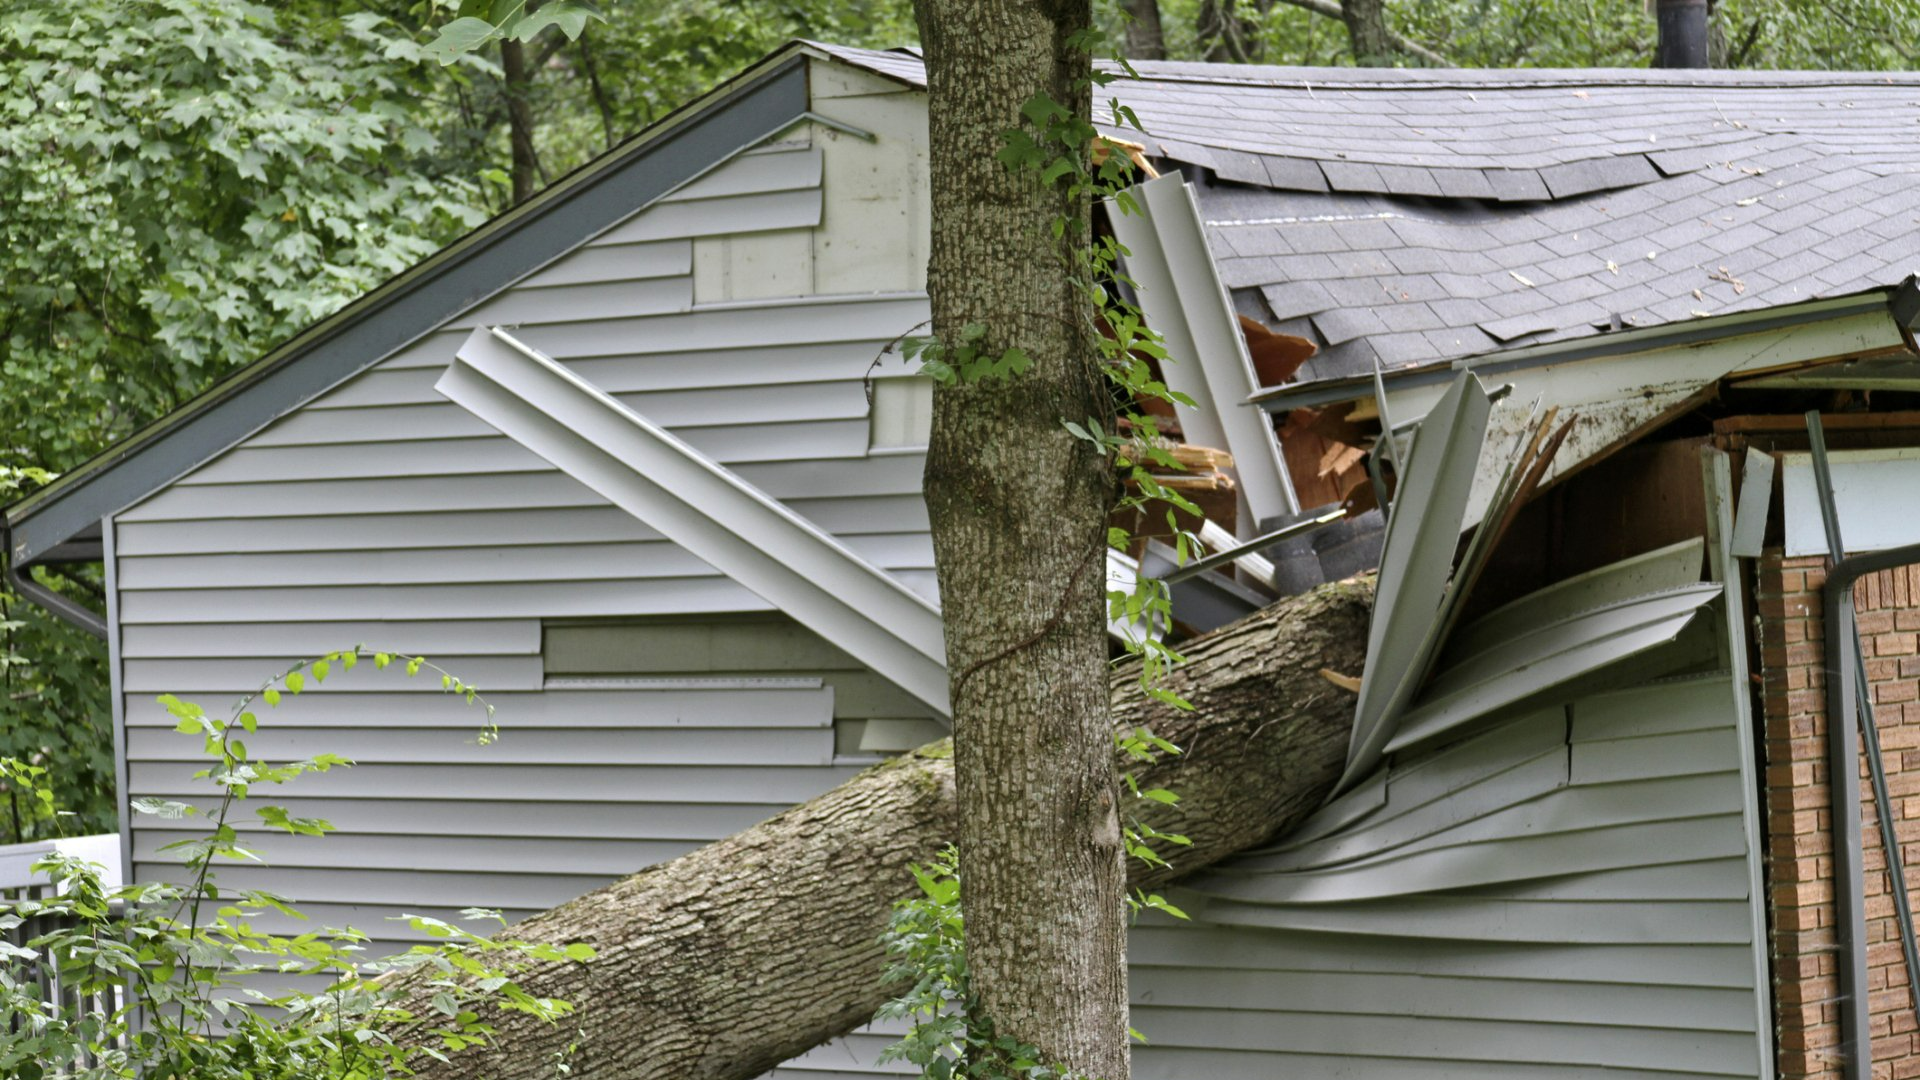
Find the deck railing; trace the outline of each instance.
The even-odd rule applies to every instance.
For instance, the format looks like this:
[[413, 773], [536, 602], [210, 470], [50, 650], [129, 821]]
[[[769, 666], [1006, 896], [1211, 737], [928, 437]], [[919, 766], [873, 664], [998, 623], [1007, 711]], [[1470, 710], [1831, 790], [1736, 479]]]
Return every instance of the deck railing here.
[[[101, 864], [104, 884], [113, 889], [120, 883], [121, 842], [117, 834], [101, 835], [0, 846], [0, 915], [12, 914], [21, 902], [54, 899], [58, 890], [45, 876], [32, 870], [35, 863], [57, 851]], [[122, 1000], [118, 993], [84, 993], [64, 981], [55, 966], [46, 962], [44, 955], [29, 958], [10, 952], [0, 959], [0, 967], [43, 1006], [54, 1005], [65, 1015], [105, 1014], [121, 1008]], [[60, 915], [42, 913], [31, 916], [0, 932], [0, 939], [19, 949], [31, 949], [28, 943], [61, 927]], [[0, 1008], [0, 1024], [16, 1032], [30, 1019]], [[94, 1060], [75, 1063], [84, 1067], [100, 1064]]]

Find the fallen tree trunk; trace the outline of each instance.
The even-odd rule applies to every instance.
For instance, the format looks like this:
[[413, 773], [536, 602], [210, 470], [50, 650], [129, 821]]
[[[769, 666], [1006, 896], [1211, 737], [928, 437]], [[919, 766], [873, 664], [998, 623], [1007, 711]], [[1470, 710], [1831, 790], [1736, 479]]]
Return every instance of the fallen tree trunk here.
[[[578, 1011], [557, 1026], [513, 1014], [496, 1017], [495, 1045], [462, 1052], [421, 1072], [432, 1079], [481, 1076], [504, 1080], [551, 1076], [563, 1052], [574, 1077], [628, 1080], [750, 1080], [781, 1062], [867, 1022], [889, 995], [879, 941], [894, 902], [913, 891], [907, 865], [926, 860], [956, 835], [957, 818], [949, 744], [942, 742], [868, 770], [833, 790], [736, 835], [632, 876], [518, 924], [512, 936], [535, 941], [591, 944], [599, 954], [591, 963], [544, 966], [520, 980], [531, 993], [568, 999]], [[1194, 846], [1171, 851], [1171, 870], [1132, 869], [1132, 884], [1154, 886], [1258, 843], [1301, 819], [1322, 801], [1344, 767], [1354, 699], [1318, 674], [1322, 667], [1357, 675], [1362, 665], [1371, 591], [1366, 583], [1342, 583], [1285, 601], [1192, 642], [1170, 685], [1196, 706], [1186, 714], [1145, 700], [1127, 667], [1113, 677], [1114, 719], [1119, 728], [1145, 726], [1187, 750], [1134, 770], [1143, 788], [1170, 787], [1182, 797], [1179, 807], [1148, 816], [1155, 826], [1186, 833]], [[425, 1015], [425, 991], [415, 989], [415, 1011]]]

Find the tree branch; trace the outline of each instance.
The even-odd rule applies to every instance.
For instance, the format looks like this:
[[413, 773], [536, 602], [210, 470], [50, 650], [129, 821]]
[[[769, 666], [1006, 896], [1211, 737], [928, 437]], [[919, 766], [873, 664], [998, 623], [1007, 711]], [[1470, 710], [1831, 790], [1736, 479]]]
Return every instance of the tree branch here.
[[[1396, 49], [1436, 67], [1452, 67], [1456, 66], [1450, 59], [1438, 52], [1388, 28], [1387, 37], [1390, 44]], [[1288, 4], [1319, 15], [1344, 22], [1342, 5], [1335, 0], [1277, 0], [1277, 2]]]

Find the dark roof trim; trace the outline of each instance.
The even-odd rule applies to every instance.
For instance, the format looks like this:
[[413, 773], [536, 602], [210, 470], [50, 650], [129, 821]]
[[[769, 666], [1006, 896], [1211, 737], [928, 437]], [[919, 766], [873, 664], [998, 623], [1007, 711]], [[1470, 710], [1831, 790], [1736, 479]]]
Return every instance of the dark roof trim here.
[[[1387, 384], [1399, 390], [1444, 383], [1463, 367], [1483, 376], [1494, 376], [1514, 370], [1623, 355], [1694, 344], [1746, 334], [1817, 323], [1870, 311], [1886, 310], [1909, 329], [1908, 311], [1920, 311], [1920, 285], [1912, 277], [1901, 284], [1841, 297], [1637, 329], [1508, 350], [1383, 373]], [[1374, 396], [1374, 378], [1372, 374], [1273, 387], [1249, 397], [1247, 402], [1270, 412], [1281, 412]]]
[[139, 501], [224, 451], [268, 423], [433, 330], [455, 315], [545, 265], [747, 146], [762, 141], [801, 119], [810, 108], [805, 48], [781, 49], [715, 93], [681, 110], [556, 183], [532, 200], [489, 221], [458, 241], [359, 298], [174, 411], [5, 511], [15, 565], [26, 567], [90, 525]]

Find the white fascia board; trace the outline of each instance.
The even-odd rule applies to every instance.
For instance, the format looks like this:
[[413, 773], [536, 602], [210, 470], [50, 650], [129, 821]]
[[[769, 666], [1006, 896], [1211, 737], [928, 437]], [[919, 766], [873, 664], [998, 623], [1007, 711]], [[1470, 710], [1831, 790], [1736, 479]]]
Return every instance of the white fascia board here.
[[[1559, 407], [1562, 416], [1576, 413], [1579, 417], [1542, 480], [1543, 486], [1639, 436], [1729, 376], [1903, 347], [1902, 330], [1886, 310], [1842, 314], [1827, 320], [1618, 355], [1526, 366], [1494, 354], [1456, 365], [1479, 374], [1489, 387], [1509, 382], [1514, 390], [1495, 407], [1487, 438], [1496, 445], [1512, 444], [1535, 407]], [[1427, 414], [1449, 386], [1445, 383], [1397, 387], [1387, 380], [1387, 412], [1400, 424]], [[1503, 462], [1492, 456], [1482, 461], [1462, 527], [1478, 523], [1498, 482]]]
[[1139, 213], [1127, 213], [1109, 203], [1109, 218], [1128, 254], [1124, 265], [1137, 286], [1146, 324], [1163, 337], [1170, 362], [1162, 366], [1168, 386], [1192, 398], [1198, 407], [1175, 406], [1187, 441], [1229, 451], [1241, 490], [1255, 522], [1296, 513], [1300, 510], [1269, 417], [1247, 400], [1260, 389], [1236, 315], [1209, 249], [1194, 193], [1178, 173], [1142, 183], [1130, 190]]
[[[1898, 447], [1829, 452], [1835, 507], [1849, 554], [1897, 548], [1920, 542], [1920, 447]], [[1781, 454], [1785, 528], [1785, 552], [1790, 556], [1829, 554], [1810, 453], [1796, 452]], [[1758, 452], [1749, 450], [1749, 461]]]
[[769, 602], [945, 716], [950, 716], [942, 618], [939, 609], [777, 501], [559, 364], [499, 329], [479, 328], [471, 334], [435, 387], [443, 395]]

